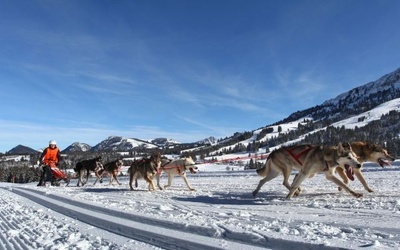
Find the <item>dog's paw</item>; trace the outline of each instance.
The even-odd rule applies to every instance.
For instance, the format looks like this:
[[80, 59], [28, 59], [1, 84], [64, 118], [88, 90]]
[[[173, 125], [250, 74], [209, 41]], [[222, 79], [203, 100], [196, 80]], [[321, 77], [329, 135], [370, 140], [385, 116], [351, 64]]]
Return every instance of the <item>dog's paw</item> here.
[[294, 193], [295, 198], [296, 197], [300, 195], [301, 193], [301, 188], [298, 188]]

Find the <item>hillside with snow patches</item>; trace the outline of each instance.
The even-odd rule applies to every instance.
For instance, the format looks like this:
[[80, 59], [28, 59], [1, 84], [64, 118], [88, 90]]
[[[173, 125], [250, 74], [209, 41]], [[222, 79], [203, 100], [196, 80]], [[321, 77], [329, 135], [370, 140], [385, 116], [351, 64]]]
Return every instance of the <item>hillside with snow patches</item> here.
[[[386, 102], [372, 109], [354, 116], [348, 118], [334, 123], [329, 126], [340, 127], [344, 127], [348, 129], [353, 129], [356, 127], [360, 128], [369, 124], [369, 123], [380, 119], [382, 115], [384, 115], [394, 110], [395, 111], [400, 112], [400, 98], [399, 98]], [[259, 140], [260, 142], [272, 139], [273, 138], [279, 136], [280, 133], [287, 133], [298, 128], [299, 124], [305, 124], [305, 122], [312, 121], [312, 118], [308, 117], [303, 117], [298, 120], [286, 123], [282, 123], [277, 125], [269, 126], [267, 128], [272, 128], [273, 132], [267, 134]], [[246, 146], [254, 142], [261, 131], [266, 128], [261, 128], [257, 130], [253, 131], [253, 136], [245, 141], [241, 141], [229, 146], [221, 148], [213, 152], [213, 154], [217, 154], [227, 148], [232, 147], [240, 143]], [[304, 134], [295, 140], [289, 141], [283, 144], [284, 145], [288, 145], [293, 144], [302, 140], [307, 134]], [[321, 130], [325, 130], [326, 127], [309, 132], [308, 134], [311, 134]], [[265, 147], [259, 149], [259, 154], [265, 153]], [[269, 148], [271, 151], [282, 146], [282, 145], [277, 145], [278, 146]], [[226, 158], [225, 156], [220, 158]], [[366, 119], [359, 119], [364, 118]], [[400, 130], [399, 133], [400, 136]]]
[[351, 89], [351, 90], [341, 94], [336, 97], [326, 101], [319, 105], [300, 111], [295, 112], [285, 119], [276, 124], [285, 123], [297, 120], [303, 117], [311, 117], [316, 120], [331, 120], [335, 122], [346, 119], [347, 118], [372, 109], [379, 105], [395, 99], [400, 98], [400, 68], [392, 72], [383, 76], [376, 80], [361, 86]]
[[[348, 129], [353, 129], [356, 127], [360, 127], [358, 128], [365, 126], [370, 123], [370, 122], [375, 121], [380, 119], [382, 115], [389, 113], [391, 111], [395, 111], [400, 112], [400, 98], [395, 99], [382, 104], [376, 107], [371, 110], [364, 112], [354, 116], [332, 124], [332, 126], [337, 127], [341, 127], [343, 126]], [[364, 119], [359, 119], [361, 118], [366, 118]]]

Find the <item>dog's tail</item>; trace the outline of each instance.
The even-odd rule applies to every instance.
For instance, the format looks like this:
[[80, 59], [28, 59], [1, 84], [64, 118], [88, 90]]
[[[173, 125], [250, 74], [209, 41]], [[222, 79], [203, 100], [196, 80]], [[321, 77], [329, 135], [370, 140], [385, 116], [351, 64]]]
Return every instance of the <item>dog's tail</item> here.
[[272, 161], [270, 157], [266, 162], [263, 167], [256, 170], [257, 174], [260, 176], [264, 177], [268, 175], [270, 171], [271, 167], [271, 166]]
[[81, 167], [80, 164], [81, 166], [81, 162], [77, 162], [79, 163], [76, 163], [75, 167], [73, 168], [76, 173], [78, 173]]
[[256, 171], [259, 176], [263, 176], [263, 171], [266, 169], [265, 164], [263, 167], [256, 170]]

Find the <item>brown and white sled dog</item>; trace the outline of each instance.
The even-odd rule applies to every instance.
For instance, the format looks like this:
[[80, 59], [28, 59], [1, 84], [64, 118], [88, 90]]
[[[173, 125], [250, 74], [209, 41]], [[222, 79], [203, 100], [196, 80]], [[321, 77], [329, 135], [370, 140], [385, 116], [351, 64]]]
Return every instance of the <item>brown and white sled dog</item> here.
[[[258, 175], [265, 177], [259, 182], [257, 187], [253, 192], [253, 196], [256, 196], [262, 186], [267, 182], [275, 178], [281, 173], [283, 173], [284, 179], [283, 185], [290, 191], [286, 198], [290, 199], [295, 195], [299, 195], [301, 191], [300, 185], [306, 178], [311, 177], [320, 172], [324, 172], [327, 179], [346, 190], [356, 197], [360, 197], [363, 195], [352, 190], [339, 179], [335, 175], [335, 170], [339, 165], [344, 166], [348, 169], [361, 167], [361, 165], [358, 161], [354, 152], [353, 152], [349, 143], [340, 143], [336, 146], [327, 147], [311, 145], [301, 145], [285, 147], [282, 147], [272, 152], [268, 157], [264, 168], [257, 170]], [[289, 184], [289, 177], [293, 169], [293, 168], [299, 170], [299, 172], [294, 179], [292, 185]]]
[[162, 190], [163, 189], [160, 185], [160, 177], [163, 171], [164, 172], [168, 175], [168, 184], [164, 186], [164, 189], [171, 186], [173, 177], [176, 175], [181, 175], [185, 183], [189, 190], [194, 191], [196, 190], [190, 186], [187, 179], [186, 174], [187, 170], [188, 170], [192, 173], [196, 173], [198, 169], [195, 165], [195, 163], [191, 157], [184, 157], [184, 158], [173, 160], [166, 159], [162, 159], [161, 164], [161, 168], [160, 170], [157, 174], [157, 183], [158, 187]]
[[[382, 167], [386, 166], [391, 165], [395, 158], [388, 154], [387, 150], [380, 146], [371, 142], [356, 141], [351, 143], [352, 151], [358, 156], [358, 160], [361, 164], [365, 162], [373, 162], [378, 164]], [[354, 168], [353, 172], [357, 178], [368, 192], [374, 192], [368, 185], [361, 171], [361, 168]], [[354, 180], [353, 174], [346, 174], [342, 168], [337, 168], [336, 170], [343, 180], [345, 184], [348, 184], [349, 179]], [[338, 190], [341, 190], [340, 186]]]
[[140, 160], [135, 160], [131, 165], [131, 166], [128, 171], [130, 175], [130, 180], [129, 182], [130, 190], [134, 190], [132, 184], [133, 180], [135, 180], [135, 187], [138, 187], [137, 178], [142, 177], [149, 183], [149, 190], [153, 190], [154, 191], [156, 190], [155, 185], [153, 179], [155, 175], [156, 175], [160, 168], [161, 162], [161, 157], [160, 153], [153, 153], [150, 158], [144, 158]]
[[104, 176], [104, 174], [108, 173], [110, 176], [110, 180], [109, 185], [111, 185], [114, 179], [115, 179], [118, 184], [121, 185], [121, 184], [118, 179], [117, 176], [123, 164], [123, 160], [119, 159], [107, 163], [103, 165], [103, 168], [98, 170], [96, 174], [96, 178], [97, 177], [94, 183], [92, 184], [95, 185], [99, 179], [100, 183], [101, 183]]

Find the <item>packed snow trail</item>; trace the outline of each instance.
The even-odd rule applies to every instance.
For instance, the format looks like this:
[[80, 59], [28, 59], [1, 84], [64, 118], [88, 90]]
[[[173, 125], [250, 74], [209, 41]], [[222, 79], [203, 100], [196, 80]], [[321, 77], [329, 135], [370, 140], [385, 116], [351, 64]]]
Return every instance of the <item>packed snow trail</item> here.
[[3, 188], [0, 188], [0, 249], [8, 250], [43, 249], [49, 250], [78, 249], [119, 249], [123, 250], [136, 249], [148, 250], [157, 248], [116, 235], [110, 237], [108, 232], [97, 229], [93, 231], [90, 227], [55, 212], [20, 196], [16, 195], [8, 188]]
[[[73, 181], [69, 187], [37, 187], [35, 183], [23, 184], [0, 183], [0, 235], [0, 248], [9, 250], [22, 249], [79, 249], [85, 250], [100, 249], [225, 249], [231, 250], [264, 248], [279, 249], [400, 249], [400, 229], [397, 224], [400, 219], [400, 197], [398, 190], [400, 183], [400, 166], [383, 169], [375, 167], [364, 171], [369, 184], [375, 189], [374, 193], [365, 192], [360, 183], [355, 181], [350, 183], [354, 189], [364, 193], [364, 197], [357, 199], [344, 192], [338, 192], [336, 186], [326, 180], [322, 174], [304, 182], [304, 191], [300, 196], [290, 200], [286, 200], [287, 189], [281, 184], [282, 178], [276, 178], [263, 187], [256, 199], [251, 194], [261, 178], [252, 171], [233, 171], [205, 172], [187, 176], [190, 182], [196, 188], [195, 192], [189, 191], [180, 177], [174, 178], [173, 186], [166, 190], [149, 192], [147, 182], [140, 180], [138, 189], [130, 192], [128, 184], [129, 178], [125, 176], [119, 178], [123, 185], [111, 186], [105, 184], [89, 185], [77, 188]], [[166, 182], [166, 177], [161, 181]]]
[[[184, 232], [192, 230], [184, 230], [184, 225], [180, 225], [168, 223], [168, 225], [162, 225], [162, 221], [156, 220], [149, 223], [142, 223], [144, 217], [119, 212], [116, 217], [115, 211], [111, 211], [97, 206], [90, 205], [80, 202], [70, 200], [54, 195], [45, 195], [45, 193], [40, 191], [33, 191], [28, 189], [14, 188], [12, 191], [17, 194], [29, 199], [50, 209], [102, 229], [140, 241], [155, 245], [162, 248], [167, 249], [225, 249], [257, 249], [257, 247], [229, 241], [222, 239], [207, 237], [198, 234], [205, 230], [199, 230], [194, 229], [193, 233]], [[165, 228], [169, 225], [173, 227], [182, 227], [180, 231]], [[157, 224], [157, 222], [161, 224], [159, 226], [151, 224]]]
[[[142, 242], [156, 246], [163, 249], [197, 249], [201, 250], [214, 249], [265, 249], [269, 248], [280, 249], [284, 249], [302, 246], [301, 248], [308, 249], [330, 249], [332, 247], [281, 240], [269, 239], [260, 235], [250, 235], [247, 233], [232, 231], [227, 227], [210, 228], [193, 225], [189, 225], [136, 215], [89, 204], [70, 199], [40, 190], [35, 190], [17, 187], [10, 190], [14, 193], [39, 204], [51, 210], [101, 229]], [[49, 247], [56, 249], [57, 240], [53, 246], [48, 241], [44, 246], [37, 243], [28, 243], [41, 236], [28, 232], [31, 236], [27, 239], [23, 237], [16, 237], [9, 242], [5, 239], [2, 239], [5, 249], [28, 249], [31, 247], [38, 248], [43, 247], [46, 249]], [[16, 222], [10, 222], [5, 230], [9, 232], [12, 225], [19, 224]], [[9, 221], [5, 215], [3, 221]], [[112, 248], [118, 248], [115, 244]]]

